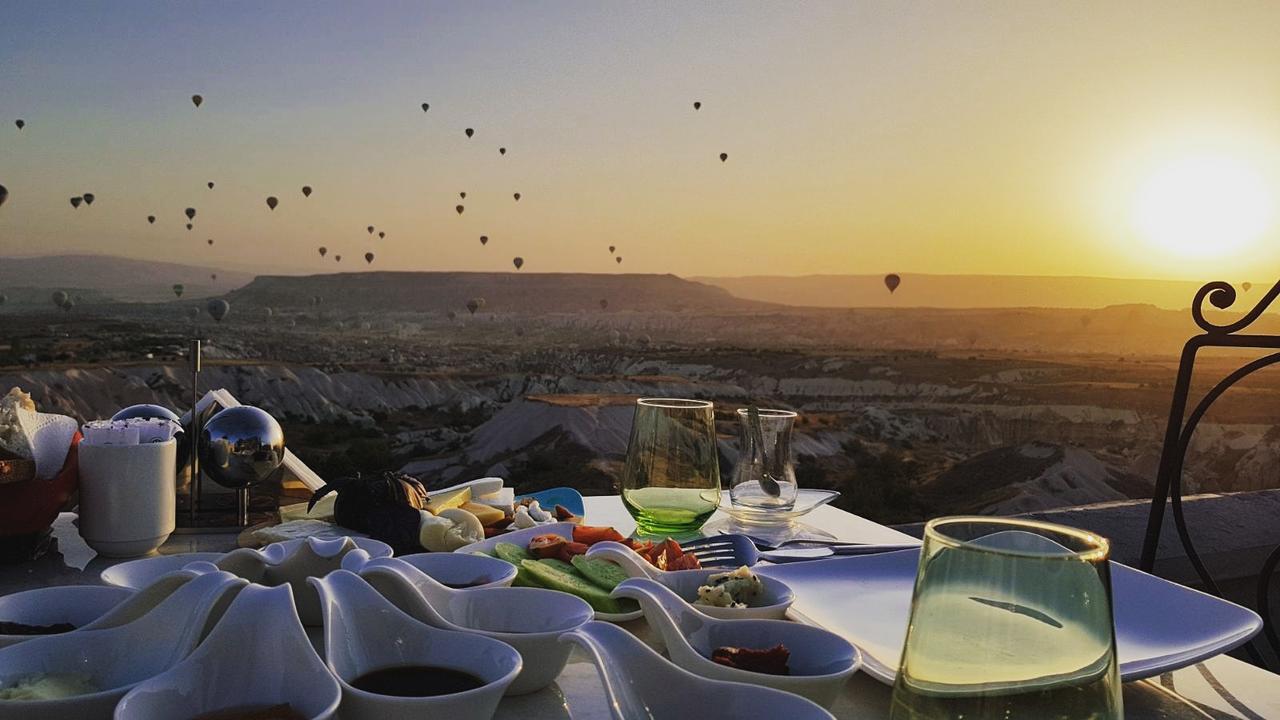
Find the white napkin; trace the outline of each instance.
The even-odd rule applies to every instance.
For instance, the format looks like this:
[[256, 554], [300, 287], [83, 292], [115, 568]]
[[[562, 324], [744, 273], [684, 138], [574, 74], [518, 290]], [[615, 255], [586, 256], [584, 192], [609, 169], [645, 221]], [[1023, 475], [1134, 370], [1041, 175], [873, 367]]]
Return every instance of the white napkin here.
[[52, 479], [63, 467], [73, 438], [77, 430], [77, 424], [74, 418], [62, 415], [35, 412], [19, 409], [18, 413], [19, 421], [30, 442], [36, 467], [36, 478], [45, 480]]

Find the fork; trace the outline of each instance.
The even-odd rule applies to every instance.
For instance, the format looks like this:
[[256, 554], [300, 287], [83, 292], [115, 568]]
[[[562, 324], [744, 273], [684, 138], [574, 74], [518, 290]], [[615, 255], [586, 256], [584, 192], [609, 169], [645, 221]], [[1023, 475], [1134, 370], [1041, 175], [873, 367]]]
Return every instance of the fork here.
[[681, 549], [697, 557], [701, 565], [708, 567], [754, 565], [760, 560], [761, 554], [750, 536], [739, 534], [723, 534], [689, 541], [681, 544]]
[[[775, 545], [753, 536], [742, 534], [723, 534], [690, 541], [682, 545], [682, 549], [698, 558], [700, 564], [709, 567], [754, 565], [762, 559], [774, 562], [784, 562], [817, 559], [839, 555], [876, 554], [920, 547], [918, 542], [886, 544], [878, 543], [853, 543], [845, 541], [807, 540], [800, 539], [787, 541]], [[784, 546], [794, 544], [811, 544], [819, 547], [789, 549]]]

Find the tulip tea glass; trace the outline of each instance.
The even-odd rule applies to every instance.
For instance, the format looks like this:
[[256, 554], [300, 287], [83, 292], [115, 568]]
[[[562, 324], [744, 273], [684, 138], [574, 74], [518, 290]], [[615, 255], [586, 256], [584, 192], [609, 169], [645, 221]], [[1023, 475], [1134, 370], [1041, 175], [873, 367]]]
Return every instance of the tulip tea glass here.
[[718, 508], [720, 496], [720, 478], [713, 404], [707, 401], [657, 398], [642, 398], [637, 401], [622, 480], [622, 499], [642, 535], [679, 535], [695, 532]]
[[753, 407], [737, 410], [739, 424], [741, 453], [732, 478], [730, 492], [732, 504], [737, 507], [766, 512], [773, 510], [788, 511], [794, 507], [797, 491], [797, 487], [790, 447], [792, 431], [797, 414], [788, 410], [760, 409], [752, 414]]
[[1087, 532], [1047, 523], [1001, 518], [957, 517], [935, 519], [926, 525], [904, 650], [893, 692], [891, 715], [893, 720], [1025, 720], [1122, 720], [1123, 714], [1115, 646], [1107, 540]]

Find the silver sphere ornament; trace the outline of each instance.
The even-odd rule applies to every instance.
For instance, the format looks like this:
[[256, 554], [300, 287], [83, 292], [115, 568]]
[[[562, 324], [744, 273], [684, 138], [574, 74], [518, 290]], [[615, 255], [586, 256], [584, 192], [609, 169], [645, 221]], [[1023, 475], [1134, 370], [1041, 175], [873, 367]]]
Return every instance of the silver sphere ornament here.
[[162, 406], [154, 404], [136, 404], [122, 409], [111, 417], [112, 422], [138, 418], [147, 419], [160, 419], [167, 420], [180, 424], [180, 417], [174, 412]]
[[278, 469], [284, 458], [284, 434], [279, 424], [270, 414], [256, 407], [240, 406], [225, 409], [212, 417], [202, 429], [199, 446], [199, 455], [202, 472], [220, 485], [235, 489], [246, 487], [263, 481]]

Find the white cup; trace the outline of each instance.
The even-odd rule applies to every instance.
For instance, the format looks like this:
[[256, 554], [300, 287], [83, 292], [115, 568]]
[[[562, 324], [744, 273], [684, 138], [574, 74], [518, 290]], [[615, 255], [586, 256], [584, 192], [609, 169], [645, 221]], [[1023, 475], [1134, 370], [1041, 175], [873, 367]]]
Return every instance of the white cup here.
[[87, 544], [101, 555], [109, 557], [134, 557], [148, 554], [161, 546], [175, 529], [176, 484], [176, 439], [164, 442], [129, 445], [90, 445], [83, 443], [79, 446], [80, 497], [79, 502], [79, 532]]

